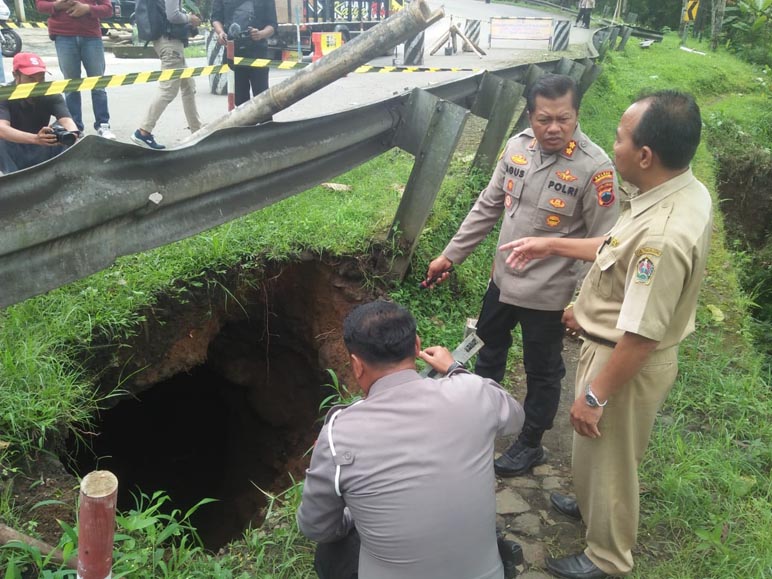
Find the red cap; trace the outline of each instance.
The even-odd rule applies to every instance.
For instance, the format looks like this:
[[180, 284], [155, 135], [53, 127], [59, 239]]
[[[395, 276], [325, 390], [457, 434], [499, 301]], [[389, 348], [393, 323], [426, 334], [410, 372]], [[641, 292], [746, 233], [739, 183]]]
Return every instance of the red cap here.
[[12, 69], [14, 72], [18, 71], [25, 75], [30, 76], [38, 73], [47, 71], [45, 65], [40, 57], [33, 53], [23, 52], [14, 55]]

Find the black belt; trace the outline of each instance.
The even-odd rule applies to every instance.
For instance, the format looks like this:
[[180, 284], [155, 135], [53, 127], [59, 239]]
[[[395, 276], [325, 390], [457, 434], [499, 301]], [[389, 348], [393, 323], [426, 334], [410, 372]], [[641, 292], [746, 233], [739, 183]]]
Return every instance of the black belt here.
[[584, 332], [581, 337], [600, 345], [608, 347], [612, 349], [616, 347], [617, 343], [609, 340], [607, 340]]

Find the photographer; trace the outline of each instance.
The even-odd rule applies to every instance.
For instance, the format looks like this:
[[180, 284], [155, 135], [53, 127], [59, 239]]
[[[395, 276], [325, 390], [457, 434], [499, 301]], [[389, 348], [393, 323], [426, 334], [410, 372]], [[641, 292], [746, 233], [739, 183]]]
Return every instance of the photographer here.
[[[235, 41], [235, 56], [250, 58], [268, 58], [268, 50], [267, 39], [273, 35], [278, 27], [274, 0], [213, 0], [211, 21], [219, 44], [224, 46], [229, 39]], [[235, 101], [236, 107], [269, 88], [269, 68], [238, 67], [234, 68], [235, 86]]]
[[[23, 99], [0, 101], [0, 172], [6, 174], [27, 168], [53, 158], [78, 139], [79, 132], [61, 95], [45, 95]], [[43, 82], [46, 71], [43, 61], [35, 54], [22, 52], [14, 56], [12, 68], [15, 84]], [[58, 124], [57, 130], [49, 125], [52, 115]]]
[[[131, 137], [132, 141], [142, 146], [156, 150], [165, 149], [164, 145], [157, 143], [152, 133], [157, 122], [167, 107], [180, 91], [185, 116], [190, 130], [193, 133], [200, 129], [203, 124], [198, 112], [195, 99], [195, 78], [184, 78], [159, 82], [159, 90], [146, 115], [145, 119]], [[197, 28], [202, 22], [197, 15], [183, 12], [180, 0], [165, 0], [166, 33], [152, 42], [153, 48], [160, 58], [162, 70], [187, 67], [183, 50], [187, 46], [189, 36], [197, 35]]]

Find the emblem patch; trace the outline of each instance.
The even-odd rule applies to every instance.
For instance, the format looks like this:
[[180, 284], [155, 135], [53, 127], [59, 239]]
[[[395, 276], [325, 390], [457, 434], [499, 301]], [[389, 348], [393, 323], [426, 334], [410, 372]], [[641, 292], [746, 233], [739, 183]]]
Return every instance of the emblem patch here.
[[512, 157], [511, 155], [511, 160], [514, 164], [519, 165], [527, 165], [528, 161], [523, 155], [513, 155]]
[[570, 169], [566, 169], [565, 171], [556, 171], [557, 177], [564, 181], [571, 182], [577, 181], [579, 178], [570, 173]]
[[509, 179], [507, 182], [506, 188], [508, 192], [512, 192], [513, 191], [514, 183], [512, 179]]
[[568, 157], [572, 157], [574, 153], [577, 146], [577, 144], [575, 140], [571, 140], [567, 145], [564, 151], [564, 155]]
[[609, 207], [615, 202], [614, 185], [614, 173], [610, 170], [605, 170], [595, 174], [591, 180], [596, 189], [598, 200], [598, 204], [603, 207]]
[[653, 276], [655, 269], [654, 263], [647, 257], [643, 257], [637, 262], [635, 279], [636, 283], [640, 283], [648, 286]]
[[559, 198], [553, 198], [549, 200], [549, 203], [552, 207], [560, 209], [564, 208], [566, 205], [565, 201]]
[[560, 224], [561, 220], [559, 216], [555, 215], [550, 215], [546, 218], [546, 222], [548, 226], [552, 227], [556, 227]]
[[505, 197], [505, 204], [506, 208], [510, 208], [512, 206], [513, 200], [511, 195], [507, 194]]
[[645, 246], [640, 248], [635, 251], [635, 256], [640, 257], [644, 255], [661, 256], [662, 252], [658, 248], [648, 247]]
[[612, 247], [617, 247], [619, 244], [619, 240], [616, 238], [612, 237], [609, 243], [611, 246]]

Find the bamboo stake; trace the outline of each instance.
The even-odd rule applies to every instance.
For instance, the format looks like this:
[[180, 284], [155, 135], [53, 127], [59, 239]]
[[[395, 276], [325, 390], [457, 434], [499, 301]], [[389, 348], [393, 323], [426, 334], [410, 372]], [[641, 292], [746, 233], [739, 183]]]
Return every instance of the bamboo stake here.
[[79, 533], [78, 566], [77, 564], [78, 579], [109, 579], [111, 574], [118, 481], [114, 474], [108, 471], [92, 471], [83, 478], [80, 487]]
[[73, 556], [66, 561], [64, 559], [63, 553], [58, 549], [44, 542], [19, 532], [4, 524], [0, 523], [0, 544], [4, 545], [13, 542], [20, 542], [35, 548], [45, 557], [51, 554], [51, 560], [58, 564], [64, 563], [68, 568], [77, 569], [77, 558]]

